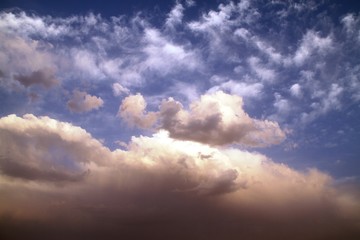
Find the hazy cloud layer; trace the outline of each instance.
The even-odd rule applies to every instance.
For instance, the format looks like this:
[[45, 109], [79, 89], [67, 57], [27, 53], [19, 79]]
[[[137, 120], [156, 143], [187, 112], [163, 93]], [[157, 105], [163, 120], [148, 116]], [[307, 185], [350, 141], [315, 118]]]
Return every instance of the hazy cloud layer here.
[[[110, 151], [84, 130], [78, 127], [46, 117], [37, 117], [27, 114], [23, 118], [12, 115], [0, 119], [0, 138], [3, 143], [0, 149], [1, 188], [0, 223], [3, 236], [17, 238], [27, 236], [34, 237], [62, 233], [66, 238], [86, 237], [94, 239], [104, 234], [103, 238], [110, 239], [129, 236], [136, 237], [187, 239], [196, 239], [201, 236], [211, 239], [225, 238], [236, 239], [240, 236], [273, 239], [277, 239], [281, 236], [296, 239], [337, 239], [342, 238], [353, 239], [360, 234], [357, 223], [360, 218], [358, 192], [351, 188], [335, 187], [330, 176], [315, 169], [310, 169], [306, 172], [299, 172], [283, 164], [278, 164], [260, 154], [233, 149], [219, 149], [193, 142], [176, 140], [169, 137], [166, 132], [161, 131], [150, 137], [133, 137], [125, 150]], [[23, 228], [21, 232], [11, 230], [18, 227]]]
[[218, 92], [201, 96], [200, 100], [191, 103], [188, 110], [184, 109], [181, 103], [171, 98], [162, 101], [158, 112], [153, 112], [145, 113], [146, 103], [143, 97], [139, 94], [130, 96], [124, 99], [120, 107], [119, 115], [132, 126], [136, 126], [144, 128], [148, 128], [154, 124], [157, 118], [159, 128], [169, 131], [171, 137], [178, 139], [195, 141], [212, 145], [223, 145], [235, 143], [246, 146], [261, 147], [279, 143], [285, 138], [285, 134], [276, 122], [265, 120], [252, 119], [249, 115], [244, 112], [242, 98], [236, 95], [230, 95], [218, 90]]

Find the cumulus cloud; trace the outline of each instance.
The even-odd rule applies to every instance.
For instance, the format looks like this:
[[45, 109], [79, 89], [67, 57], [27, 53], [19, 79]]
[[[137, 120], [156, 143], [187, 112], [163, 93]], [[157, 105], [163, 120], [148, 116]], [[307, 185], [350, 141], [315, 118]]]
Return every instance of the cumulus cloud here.
[[[70, 239], [81, 237], [96, 239], [100, 235], [110, 239], [129, 236], [154, 238], [193, 239], [203, 236], [209, 239], [236, 239], [240, 236], [273, 239], [281, 237], [314, 239], [323, 238], [329, 239], [338, 238], [356, 239], [360, 233], [356, 222], [359, 218], [359, 202], [355, 191], [335, 186], [330, 176], [315, 169], [299, 172], [285, 165], [274, 162], [263, 155], [231, 148], [220, 149], [194, 142], [177, 140], [170, 137], [167, 132], [161, 131], [149, 137], [133, 137], [127, 145], [127, 149], [110, 151], [83, 129], [70, 124], [45, 117], [38, 117], [31, 115], [20, 117], [11, 115], [0, 119], [0, 137], [3, 143], [0, 147], [0, 160], [2, 203], [0, 207], [0, 225], [4, 236], [14, 239], [20, 239], [26, 236], [34, 238], [58, 233]], [[8, 166], [10, 160], [12, 164], [12, 171]]]
[[141, 94], [135, 94], [137, 95], [132, 95], [127, 97], [123, 100], [119, 109], [118, 115], [128, 124], [131, 126], [136, 126], [142, 128], [148, 128], [152, 126], [155, 122], [156, 120], [156, 113], [151, 112], [147, 113], [145, 112], [147, 104], [145, 100]]
[[141, 95], [131, 96], [125, 99], [120, 107], [119, 115], [132, 125], [137, 125], [141, 127], [148, 127], [152, 125], [158, 120], [158, 127], [169, 131], [171, 137], [179, 139], [196, 141], [213, 145], [239, 144], [244, 146], [261, 147], [279, 143], [285, 138], [285, 134], [276, 122], [253, 119], [243, 111], [243, 102], [241, 97], [234, 95], [230, 95], [219, 91], [211, 94], [201, 96], [200, 100], [191, 103], [188, 111], [178, 102], [171, 98], [162, 101], [158, 112], [151, 112], [144, 114], [146, 103]]
[[168, 130], [171, 137], [180, 139], [197, 141], [213, 145], [222, 145], [234, 143], [247, 146], [261, 147], [280, 143], [285, 137], [285, 133], [282, 131], [277, 123], [266, 120], [265, 121], [253, 119], [243, 111], [243, 102], [241, 97], [234, 95], [230, 95], [220, 91], [215, 93], [201, 96], [201, 100], [191, 103], [189, 111], [186, 111], [181, 104], [172, 99], [163, 102], [160, 107], [161, 128]]
[[[68, 123], [63, 123], [47, 117], [36, 117], [30, 113], [21, 118], [14, 115], [10, 115], [1, 119], [0, 128], [0, 138], [2, 143], [0, 149], [0, 156], [1, 160], [0, 169], [1, 173], [7, 176], [28, 180], [34, 180], [55, 182], [62, 181], [78, 181], [83, 177], [86, 170], [85, 165], [91, 162], [100, 163], [102, 154], [109, 154], [105, 147], [101, 146], [100, 142], [94, 139], [85, 131]], [[96, 153], [91, 151], [92, 148], [97, 148]]]
[[93, 96], [85, 92], [77, 90], [74, 90], [71, 99], [67, 102], [67, 106], [70, 111], [78, 113], [87, 112], [91, 111], [95, 109], [99, 109], [104, 103], [104, 101], [99, 97]]

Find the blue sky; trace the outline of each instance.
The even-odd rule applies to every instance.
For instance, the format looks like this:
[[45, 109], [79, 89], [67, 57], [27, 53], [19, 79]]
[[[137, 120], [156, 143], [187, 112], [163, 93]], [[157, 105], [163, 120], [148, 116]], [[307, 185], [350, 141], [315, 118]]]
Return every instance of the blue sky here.
[[[279, 169], [285, 166], [293, 173], [291, 180], [304, 173], [304, 179], [311, 182], [312, 172], [332, 179], [330, 185], [347, 182], [358, 191], [359, 168], [360, 108], [360, 4], [356, 1], [250, 1], [246, 0], [238, 1], [86, 1], [8, 1], [0, 3], [0, 94], [1, 140], [9, 142], [1, 148], [3, 184], [20, 179], [21, 187], [31, 189], [28, 181], [50, 182], [83, 181], [85, 186], [98, 177], [102, 179], [113, 174], [101, 175], [98, 165], [104, 164], [123, 171], [116, 161], [124, 161], [135, 173], [139, 163], [128, 163], [129, 159], [136, 159], [147, 167], [156, 165], [169, 167], [159, 156], [172, 159], [171, 152], [160, 154], [161, 150], [174, 147], [174, 156], [181, 147], [189, 147], [188, 155], [211, 156], [219, 162], [223, 157], [215, 158], [214, 151], [233, 158], [249, 154], [256, 159], [261, 156]], [[210, 171], [220, 171], [218, 178], [223, 180], [222, 169], [226, 166], [242, 175], [244, 164], [229, 162]], [[242, 179], [225, 170], [229, 185], [220, 191], [232, 192], [233, 185], [242, 186]], [[199, 182], [196, 189], [218, 191], [214, 184]], [[150, 170], [164, 178], [164, 174], [158, 168]], [[87, 178], [82, 171], [89, 171], [94, 174]], [[60, 191], [58, 195], [65, 196], [69, 194]], [[161, 145], [150, 146], [152, 141]], [[167, 141], [175, 142], [167, 147]], [[149, 156], [140, 154], [149, 151]]]

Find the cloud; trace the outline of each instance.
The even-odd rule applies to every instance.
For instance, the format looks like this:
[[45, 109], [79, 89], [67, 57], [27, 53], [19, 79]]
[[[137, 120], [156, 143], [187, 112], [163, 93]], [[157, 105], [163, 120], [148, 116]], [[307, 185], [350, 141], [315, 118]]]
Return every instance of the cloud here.
[[135, 94], [137, 95], [132, 95], [125, 98], [122, 102], [119, 108], [118, 116], [120, 116], [128, 125], [132, 126], [136, 126], [142, 128], [148, 128], [152, 126], [155, 122], [156, 120], [156, 113], [151, 112], [147, 113], [145, 111], [147, 105], [145, 101], [145, 100], [141, 94]]
[[342, 105], [340, 100], [342, 96], [344, 91], [343, 87], [338, 84], [335, 83], [331, 85], [329, 89], [323, 90], [318, 90], [314, 91], [314, 97], [317, 98], [322, 99], [318, 102], [313, 102], [311, 105], [312, 111], [302, 113], [301, 118], [301, 122], [306, 123], [311, 122], [319, 116], [323, 115], [330, 111], [341, 109]]
[[16, 80], [26, 87], [28, 87], [32, 85], [41, 85], [46, 88], [50, 88], [51, 87], [59, 84], [59, 80], [55, 78], [55, 73], [54, 69], [50, 68], [45, 68], [33, 72], [29, 75], [15, 75], [14, 78]]
[[[98, 141], [94, 139], [85, 131], [68, 123], [63, 123], [47, 117], [37, 117], [28, 113], [22, 118], [12, 115], [1, 118], [0, 129], [1, 148], [0, 153], [0, 170], [2, 174], [15, 178], [29, 180], [54, 182], [79, 181], [83, 178], [86, 171], [86, 164], [93, 162], [99, 164], [101, 153], [105, 156], [110, 153]], [[96, 148], [98, 153], [92, 152], [92, 148]]]
[[290, 91], [291, 95], [296, 96], [294, 97], [301, 98], [302, 96], [302, 94], [301, 85], [297, 83], [295, 84], [294, 84], [290, 87]]
[[261, 147], [279, 143], [285, 138], [285, 134], [276, 122], [253, 119], [243, 111], [243, 102], [241, 97], [234, 95], [230, 95], [219, 91], [211, 94], [201, 96], [200, 100], [191, 103], [189, 111], [185, 110], [181, 103], [171, 98], [162, 101], [158, 112], [154, 112], [144, 113], [146, 107], [146, 103], [143, 97], [139, 94], [127, 97], [120, 106], [119, 114], [124, 120], [130, 124], [144, 128], [152, 126], [158, 119], [158, 127], [169, 131], [171, 137], [178, 139], [195, 141], [213, 145], [239, 144], [244, 146]]
[[143, 50], [147, 57], [146, 61], [144, 62], [145, 66], [151, 69], [159, 71], [160, 74], [166, 74], [175, 70], [180, 69], [193, 70], [200, 66], [200, 60], [197, 56], [195, 51], [192, 51], [192, 49], [188, 49], [184, 46], [175, 44], [165, 38], [157, 29], [145, 29], [144, 36], [144, 40], [146, 43]]
[[260, 59], [256, 57], [250, 57], [248, 60], [250, 67], [255, 73], [259, 78], [265, 81], [270, 81], [270, 82], [274, 81], [277, 75], [275, 71], [264, 66], [260, 63]]
[[95, 54], [91, 51], [79, 49], [73, 49], [72, 53], [72, 57], [74, 60], [74, 65], [86, 76], [98, 79], [100, 79], [104, 78], [104, 74], [103, 73], [100, 69], [97, 63], [97, 58]]
[[103, 106], [104, 102], [100, 97], [93, 96], [87, 93], [82, 91], [74, 90], [71, 99], [67, 102], [67, 106], [69, 110], [76, 113], [80, 113], [92, 111], [92, 110], [97, 109]]
[[[238, 240], [238, 236], [277, 239], [281, 236], [313, 239], [322, 238], [331, 239], [335, 236], [349, 239], [356, 238], [360, 233], [356, 224], [359, 218], [359, 203], [356, 188], [348, 188], [334, 185], [330, 176], [315, 169], [299, 172], [283, 164], [277, 163], [260, 154], [229, 148], [217, 148], [194, 142], [177, 140], [170, 137], [167, 132], [161, 131], [149, 137], [141, 136], [132, 138], [125, 150], [117, 149], [111, 152], [83, 129], [70, 124], [45, 117], [9, 115], [0, 119], [0, 138], [4, 144], [0, 146], [1, 191], [3, 196], [0, 208], [0, 226], [3, 230], [2, 234], [13, 239], [21, 239], [26, 235], [31, 238], [60, 233], [70, 239], [86, 236], [90, 239], [97, 239], [99, 235], [103, 235], [108, 239], [116, 239], [127, 236], [154, 238], [176, 238], [197, 239], [200, 235], [212, 239], [224, 238]], [[15, 171], [9, 171], [8, 164], [9, 158]]]
[[322, 38], [324, 37], [319, 36], [316, 32], [309, 30], [304, 36], [299, 47], [298, 48], [295, 53], [292, 60], [296, 65], [303, 65], [312, 55], [316, 53], [320, 55], [325, 53], [333, 49], [333, 39], [329, 36]]
[[231, 93], [233, 95], [238, 95], [244, 98], [255, 98], [259, 99], [262, 97], [263, 93], [264, 85], [260, 83], [250, 83], [232, 80], [233, 79], [222, 79], [215, 75], [211, 78], [213, 79], [217, 79], [220, 81], [226, 80], [219, 85], [216, 85], [209, 89], [207, 93], [213, 93], [221, 90], [222, 91]]
[[250, 31], [245, 28], [239, 28], [234, 31], [234, 35], [243, 39], [248, 43], [252, 44], [262, 52], [268, 55], [269, 59], [276, 63], [282, 63], [284, 57], [283, 57], [281, 53], [277, 52], [275, 48], [265, 41], [261, 39], [257, 36], [250, 33]]
[[112, 86], [113, 92], [115, 96], [119, 96], [124, 94], [126, 95], [130, 93], [130, 90], [124, 87], [120, 84], [118, 83], [114, 83]]
[[184, 14], [183, 15], [184, 8], [182, 4], [178, 3], [176, 3], [176, 4], [173, 8], [168, 15], [168, 17], [166, 20], [165, 25], [169, 27], [170, 29], [174, 29], [176, 26], [177, 25], [182, 23], [182, 19]]
[[285, 133], [282, 131], [277, 123], [265, 120], [264, 121], [253, 119], [243, 111], [243, 102], [241, 97], [234, 95], [229, 95], [220, 91], [215, 93], [201, 96], [201, 100], [191, 103], [189, 111], [185, 110], [180, 103], [170, 99], [162, 103], [160, 107], [160, 114], [161, 122], [160, 127], [169, 131], [171, 137], [180, 139], [197, 141], [213, 145], [239, 144], [244, 146], [261, 147], [280, 143], [285, 137]]
[[48, 88], [58, 84], [59, 82], [55, 76], [55, 70], [57, 69], [54, 63], [54, 57], [48, 50], [48, 46], [44, 46], [37, 41], [31, 40], [14, 35], [4, 33], [0, 33], [0, 37], [2, 40], [0, 44], [0, 68], [2, 72], [1, 84], [7, 88], [12, 89], [15, 82], [23, 85], [27, 87], [33, 84], [38, 84]]
[[271, 118], [279, 122], [284, 122], [294, 108], [294, 107], [291, 106], [291, 102], [290, 101], [286, 99], [278, 93], [275, 93], [275, 96], [274, 107], [276, 111], [276, 114], [272, 115]]

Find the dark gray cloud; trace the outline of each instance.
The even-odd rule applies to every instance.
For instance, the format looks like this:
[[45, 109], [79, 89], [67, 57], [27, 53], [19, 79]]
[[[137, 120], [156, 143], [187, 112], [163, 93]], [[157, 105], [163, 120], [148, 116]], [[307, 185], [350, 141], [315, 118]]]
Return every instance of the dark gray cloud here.
[[30, 163], [26, 162], [19, 162], [19, 160], [15, 160], [11, 159], [3, 158], [0, 157], [0, 172], [5, 175], [26, 180], [33, 180], [54, 182], [58, 183], [59, 182], [76, 181], [80, 181], [85, 175], [85, 173], [77, 173], [74, 171], [72, 172], [66, 169], [59, 169], [46, 167], [34, 166]]
[[33, 85], [40, 85], [46, 88], [51, 88], [49, 87], [55, 86], [59, 84], [59, 80], [56, 78], [55, 74], [55, 70], [51, 68], [45, 68], [35, 71], [28, 75], [19, 74], [14, 76], [14, 79], [18, 81], [23, 85], [26, 87], [29, 87]]

